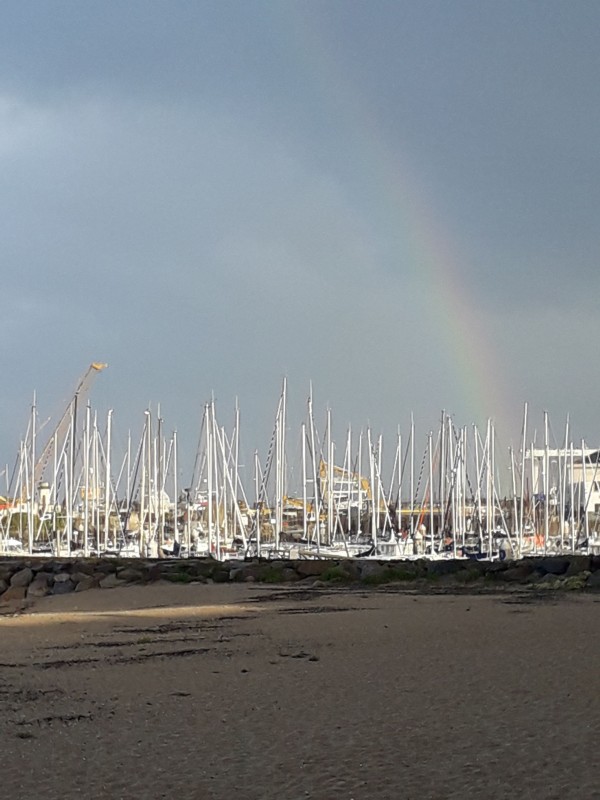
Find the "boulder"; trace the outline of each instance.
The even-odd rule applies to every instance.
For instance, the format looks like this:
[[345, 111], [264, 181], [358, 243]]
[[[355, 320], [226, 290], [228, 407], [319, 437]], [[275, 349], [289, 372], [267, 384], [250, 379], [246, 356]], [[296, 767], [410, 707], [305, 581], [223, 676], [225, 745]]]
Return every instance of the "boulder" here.
[[63, 573], [56, 574], [54, 577], [54, 582], [55, 584], [64, 583], [70, 582], [71, 579], [69, 574], [66, 572], [61, 572]]
[[192, 579], [210, 577], [215, 569], [221, 568], [221, 562], [214, 559], [189, 559], [187, 560], [165, 560], [147, 564], [147, 580], [155, 580], [167, 576], [173, 573], [179, 573], [186, 572]]
[[155, 582], [159, 580], [163, 577], [163, 574], [160, 563], [154, 563], [149, 566], [145, 574], [145, 582]]
[[26, 587], [30, 584], [33, 579], [33, 572], [30, 567], [26, 567], [21, 569], [12, 575], [10, 582], [10, 587]]
[[[114, 560], [110, 558], [104, 561], [100, 561], [93, 565], [93, 569], [89, 570], [94, 574], [102, 573], [108, 575], [106, 574], [116, 573], [117, 569], [117, 565]], [[83, 572], [86, 570], [80, 569], [79, 572]]]
[[75, 588], [75, 592], [80, 592], [100, 587], [100, 582], [101, 576], [87, 575], [77, 582]]
[[[186, 562], [186, 571], [197, 577], [203, 577], [207, 578], [212, 577], [214, 570], [221, 568], [221, 563], [212, 558], [208, 558], [204, 559], [191, 559]], [[179, 566], [177, 562], [171, 562], [175, 567]]]
[[53, 583], [55, 576], [51, 571], [44, 570], [37, 572], [34, 576], [34, 580], [45, 578], [49, 584]]
[[508, 561], [487, 561], [483, 560], [479, 562], [482, 566], [482, 571], [487, 575], [495, 573], [500, 573], [511, 567], [512, 562]]
[[88, 560], [78, 560], [73, 564], [72, 571], [73, 569], [72, 575], [77, 574], [92, 575], [96, 570], [98, 566], [97, 559], [90, 559]]
[[317, 577], [323, 574], [333, 564], [337, 564], [337, 562], [328, 562], [324, 560], [312, 560], [308, 559], [304, 560], [300, 559], [290, 564], [301, 577]]
[[216, 583], [224, 583], [230, 581], [230, 573], [228, 569], [224, 568], [225, 569], [217, 569], [212, 575], [212, 580]]
[[46, 596], [50, 592], [48, 579], [42, 575], [37, 575], [27, 588], [27, 597], [33, 597], [33, 598]]
[[143, 573], [141, 570], [130, 567], [126, 567], [117, 571], [117, 578], [121, 581], [128, 582], [132, 582], [141, 581], [143, 578]]
[[533, 584], [539, 588], [550, 589], [557, 589], [561, 587], [562, 583], [561, 578], [548, 572]]
[[361, 579], [370, 578], [377, 578], [388, 572], [388, 565], [375, 560], [376, 561], [360, 561], [359, 564], [360, 575]]
[[3, 579], [0, 579], [0, 593], [1, 595], [4, 591], [5, 592], [9, 585], [7, 581]]
[[120, 581], [114, 573], [110, 573], [104, 577], [100, 580], [99, 584], [101, 588], [113, 588], [123, 585], [123, 581]]
[[82, 581], [90, 577], [92, 575], [78, 571], [70, 574], [70, 579], [73, 583], [77, 585]]
[[284, 567], [281, 571], [281, 577], [284, 582], [291, 582], [300, 580], [301, 576], [294, 569], [290, 567]]
[[528, 564], [517, 564], [499, 573], [498, 574], [498, 579], [502, 581], [511, 582], [519, 582], [526, 581], [532, 573], [532, 567]]
[[10, 586], [0, 597], [0, 604], [7, 604], [13, 602], [20, 601], [24, 600], [27, 592], [27, 587], [23, 586]]
[[468, 572], [474, 572], [480, 577], [487, 574], [488, 568], [492, 566], [492, 564], [496, 567], [500, 567], [500, 572], [503, 569], [508, 569], [510, 565], [503, 561], [484, 561], [483, 559], [475, 558], [468, 558], [463, 561], [464, 569]]
[[339, 563], [340, 568], [348, 575], [351, 579], [356, 580], [360, 579], [360, 570], [355, 559], [345, 559]]
[[65, 562], [53, 559], [45, 559], [45, 562], [43, 566], [44, 571], [54, 574], [60, 573], [61, 571], [65, 569]]
[[592, 573], [587, 577], [586, 586], [588, 588], [596, 589], [600, 589], [600, 570]]
[[537, 559], [536, 570], [543, 574], [562, 575], [566, 573], [569, 566], [569, 559], [558, 557], [547, 557], [544, 558]]
[[[231, 562], [228, 562], [227, 566], [229, 573], [229, 579], [238, 582], [244, 582], [250, 577], [259, 582], [276, 583], [287, 581], [299, 580], [302, 576], [291, 566], [292, 562], [272, 562], [265, 561], [261, 562], [252, 562], [242, 566], [231, 568]], [[215, 581], [219, 583], [219, 577], [214, 576]]]
[[441, 560], [432, 560], [427, 563], [426, 573], [430, 575], [452, 575], [465, 569], [465, 565], [463, 561], [451, 559], [445, 559]]
[[51, 593], [53, 595], [60, 595], [73, 592], [75, 589], [75, 585], [69, 580], [61, 582], [55, 582], [52, 588]]
[[569, 565], [565, 574], [569, 577], [574, 575], [578, 575], [584, 572], [591, 572], [592, 560], [591, 556], [579, 555], [574, 555], [569, 558]]
[[243, 568], [247, 566], [247, 562], [242, 559], [237, 558], [235, 559], [232, 558], [227, 561], [230, 571], [237, 569]]

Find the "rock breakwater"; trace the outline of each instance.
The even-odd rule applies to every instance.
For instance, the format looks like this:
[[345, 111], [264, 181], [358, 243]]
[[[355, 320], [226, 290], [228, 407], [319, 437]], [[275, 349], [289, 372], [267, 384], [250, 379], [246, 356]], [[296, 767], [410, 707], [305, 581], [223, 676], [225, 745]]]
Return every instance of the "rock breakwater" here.
[[34, 558], [7, 558], [0, 560], [0, 606], [22, 606], [39, 597], [85, 591], [94, 588], [108, 589], [133, 583], [142, 584], [164, 580], [179, 583], [224, 583], [228, 582], [297, 583], [316, 585], [354, 584], [368, 586], [402, 583], [425, 590], [439, 584], [446, 587], [460, 587], [464, 590], [500, 589], [515, 585], [543, 590], [600, 590], [600, 556], [578, 556], [528, 558], [517, 561], [438, 560], [382, 561], [368, 559], [312, 560], [233, 560], [220, 562], [213, 559], [163, 560], [106, 558], [72, 559]]

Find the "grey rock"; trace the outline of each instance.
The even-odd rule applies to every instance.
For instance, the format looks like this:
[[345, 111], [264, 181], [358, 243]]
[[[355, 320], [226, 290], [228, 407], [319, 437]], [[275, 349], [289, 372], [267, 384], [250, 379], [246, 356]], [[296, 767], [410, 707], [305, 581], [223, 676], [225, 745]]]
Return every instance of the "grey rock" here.
[[510, 582], [520, 582], [528, 579], [532, 572], [532, 566], [525, 564], [517, 564], [517, 565], [509, 568], [498, 574], [499, 580]]
[[7, 590], [9, 584], [8, 584], [6, 580], [2, 579], [0, 579], [0, 594], [1, 594]]
[[76, 585], [92, 576], [90, 574], [77, 571], [70, 574], [70, 580]]
[[352, 580], [359, 580], [361, 573], [359, 567], [356, 560], [350, 559], [345, 559], [339, 562], [340, 567]]
[[[205, 577], [207, 578], [212, 577], [213, 572], [220, 567], [220, 563], [214, 559], [192, 559], [187, 562], [186, 569], [195, 576], [200, 577]], [[171, 562], [175, 568], [177, 566], [176, 562]]]
[[0, 597], [0, 604], [6, 604], [14, 602], [23, 601], [25, 598], [27, 590], [27, 587], [23, 586], [10, 586]]
[[482, 561], [483, 570], [485, 574], [497, 573], [502, 572], [509, 568], [511, 564], [505, 561]]
[[[279, 564], [276, 566], [268, 562], [256, 563], [250, 563], [242, 567], [234, 567], [232, 570], [228, 564], [230, 580], [239, 582], [251, 577], [256, 581], [261, 581], [273, 575], [275, 569], [277, 572], [277, 578], [281, 577], [281, 570]], [[219, 578], [215, 576], [215, 580], [219, 583]], [[218, 570], [220, 573], [222, 570]]]
[[53, 595], [60, 595], [70, 593], [75, 591], [75, 585], [69, 580], [62, 582], [55, 582], [52, 588], [51, 593]]
[[[92, 570], [89, 570], [94, 574], [100, 573], [107, 574], [116, 573], [117, 569], [117, 565], [113, 559], [109, 558], [105, 561], [102, 561], [94, 564]], [[77, 571], [86, 572], [82, 569]]]
[[247, 565], [245, 561], [241, 559], [237, 558], [237, 559], [228, 559], [228, 565], [231, 571], [238, 569], [243, 568]]
[[540, 558], [535, 568], [543, 573], [546, 573], [556, 575], [563, 575], [567, 570], [569, 566], [569, 560], [565, 558], [554, 557]]
[[589, 588], [600, 589], [600, 571], [597, 571], [590, 574], [587, 579], [586, 586]]
[[97, 563], [97, 559], [90, 559], [86, 561], [79, 559], [74, 563], [72, 568], [73, 572], [72, 574], [79, 574], [92, 575], [95, 571], [98, 565]]
[[76, 592], [80, 592], [89, 590], [100, 586], [100, 577], [95, 576], [91, 575], [87, 575], [77, 582], [75, 589]]
[[230, 581], [244, 581], [248, 578], [252, 577], [255, 581], [255, 577], [249, 573], [246, 573], [243, 568], [234, 568], [230, 570], [229, 577]]
[[54, 577], [54, 582], [55, 584], [64, 583], [70, 582], [70, 576], [68, 573], [64, 572], [62, 573], [56, 574]]
[[315, 560], [310, 560], [298, 560], [294, 562], [292, 566], [301, 577], [318, 576], [322, 575], [331, 566], [331, 562]]
[[127, 582], [132, 582], [139, 581], [143, 579], [143, 573], [141, 570], [135, 569], [131, 567], [126, 567], [117, 571], [117, 578], [122, 581]]
[[569, 565], [565, 574], [569, 577], [574, 575], [578, 575], [584, 572], [589, 572], [591, 569], [592, 560], [591, 556], [586, 556], [574, 555], [569, 557]]
[[48, 583], [48, 579], [43, 576], [37, 576], [29, 585], [27, 589], [27, 597], [42, 597], [48, 595], [50, 590]]
[[41, 570], [35, 574], [34, 579], [35, 580], [44, 578], [51, 585], [54, 581], [55, 576], [52, 572], [45, 570]]
[[288, 567], [282, 569], [281, 574], [283, 582], [292, 582], [300, 580], [301, 576], [292, 568]]
[[30, 584], [33, 579], [33, 571], [29, 567], [25, 567], [17, 572], [11, 577], [10, 582], [11, 587], [26, 587]]
[[360, 575], [362, 579], [369, 577], [377, 577], [387, 572], [388, 566], [376, 561], [363, 561], [359, 563]]
[[163, 576], [163, 572], [161, 568], [162, 565], [160, 563], [157, 563], [149, 565], [145, 578], [146, 582], [154, 582], [160, 580]]
[[445, 559], [437, 561], [431, 561], [427, 563], [427, 573], [435, 575], [451, 575], [461, 571], [465, 568], [463, 562], [449, 559]]
[[44, 566], [45, 570], [54, 574], [60, 573], [65, 567], [64, 562], [52, 559], [53, 560], [48, 560]]
[[555, 575], [551, 573], [547, 573], [540, 577], [536, 582], [537, 585], [550, 585], [555, 584], [559, 582], [559, 578]]
[[114, 573], [110, 573], [100, 580], [99, 584], [101, 588], [113, 588], [123, 585], [123, 581], [120, 581]]
[[547, 573], [532, 585], [540, 589], [553, 590], [558, 589], [562, 587], [563, 582], [560, 577], [549, 573]]

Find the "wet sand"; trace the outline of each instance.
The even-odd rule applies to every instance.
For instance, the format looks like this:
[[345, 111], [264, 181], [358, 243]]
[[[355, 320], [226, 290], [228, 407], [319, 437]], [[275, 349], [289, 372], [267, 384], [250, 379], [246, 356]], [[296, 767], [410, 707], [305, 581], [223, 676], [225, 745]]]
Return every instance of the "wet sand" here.
[[512, 594], [494, 596], [420, 595], [374, 590], [308, 590], [260, 585], [183, 585], [157, 584], [43, 598], [25, 615], [0, 618], [0, 725], [2, 789], [10, 797], [78, 798], [235, 798], [239, 800], [334, 800], [512, 798], [592, 800], [600, 797], [596, 760], [600, 743], [600, 596], [564, 595], [559, 599]]

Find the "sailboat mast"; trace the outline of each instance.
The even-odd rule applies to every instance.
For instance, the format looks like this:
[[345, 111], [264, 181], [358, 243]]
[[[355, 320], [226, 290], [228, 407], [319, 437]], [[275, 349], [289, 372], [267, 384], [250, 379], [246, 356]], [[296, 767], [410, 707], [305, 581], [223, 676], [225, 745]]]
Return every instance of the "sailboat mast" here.
[[524, 407], [521, 450], [521, 477], [520, 490], [519, 527], [519, 556], [521, 556], [523, 551], [524, 521], [524, 503], [525, 481], [525, 466], [527, 427], [527, 420], [528, 404], [525, 402]]
[[414, 536], [414, 479], [415, 453], [414, 430], [414, 419], [412, 411], [411, 413], [410, 444], [410, 535], [412, 539]]
[[34, 525], [34, 509], [36, 486], [35, 488], [36, 438], [36, 395], [34, 391], [31, 413], [31, 470], [30, 483], [28, 491], [29, 496], [28, 511], [28, 551], [31, 555], [33, 547]]
[[107, 549], [110, 530], [109, 526], [110, 522], [111, 496], [110, 492], [111, 488], [111, 480], [110, 476], [111, 464], [111, 445], [112, 423], [112, 409], [108, 411], [107, 418], [106, 446], [105, 463], [105, 485], [104, 508], [105, 513], [104, 526], [104, 549]]

